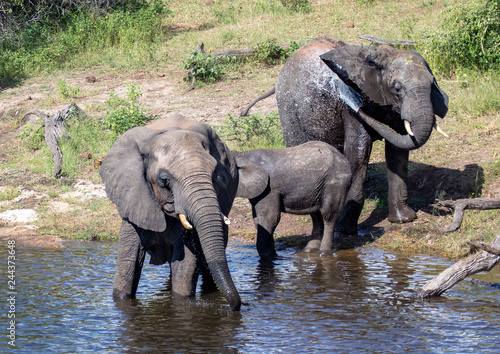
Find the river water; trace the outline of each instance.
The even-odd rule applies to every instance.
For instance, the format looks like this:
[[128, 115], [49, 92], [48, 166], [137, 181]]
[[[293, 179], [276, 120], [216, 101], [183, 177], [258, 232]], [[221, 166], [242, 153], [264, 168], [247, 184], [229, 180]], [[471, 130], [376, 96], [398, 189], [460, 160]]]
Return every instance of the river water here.
[[[171, 299], [167, 286], [168, 266], [145, 265], [136, 301], [114, 302], [111, 296], [117, 249], [116, 244], [96, 242], [73, 242], [61, 251], [16, 247], [15, 348], [9, 345], [8, 301], [4, 302], [0, 325], [1, 339], [0, 352], [33, 353], [155, 353], [309, 353], [313, 352], [456, 353], [500, 352], [500, 289], [471, 283], [467, 279], [446, 292], [441, 298], [420, 302], [410, 299], [413, 292], [453, 263], [445, 259], [421, 255], [405, 256], [370, 247], [341, 251], [330, 257], [320, 257], [302, 254], [292, 249], [280, 251], [280, 258], [271, 266], [260, 265], [254, 245], [230, 243], [228, 253], [231, 271], [244, 303], [240, 312], [234, 314], [220, 294], [198, 295], [193, 299]], [[7, 300], [7, 243], [0, 250], [2, 264], [0, 289]], [[500, 283], [500, 272], [498, 268], [475, 277]]]

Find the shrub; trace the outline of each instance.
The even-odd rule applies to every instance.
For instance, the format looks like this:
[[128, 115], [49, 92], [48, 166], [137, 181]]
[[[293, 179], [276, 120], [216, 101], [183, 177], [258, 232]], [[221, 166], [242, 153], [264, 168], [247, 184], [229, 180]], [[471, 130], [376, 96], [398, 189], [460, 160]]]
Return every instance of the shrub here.
[[78, 87], [73, 87], [66, 83], [65, 79], [61, 79], [57, 81], [58, 89], [59, 87], [59, 92], [63, 98], [67, 99], [70, 98], [76, 98], [80, 92], [80, 88]]
[[271, 39], [259, 44], [255, 48], [255, 59], [258, 61], [263, 63], [267, 65], [275, 65], [280, 63], [285, 60], [288, 56], [288, 52], [282, 47], [276, 44], [276, 40]]
[[[89, 165], [93, 162], [93, 158], [98, 158], [105, 155], [116, 138], [116, 134], [110, 130], [103, 128], [100, 120], [90, 118], [86, 119], [77, 115], [71, 115], [67, 123], [66, 130], [70, 138], [62, 139], [59, 142], [60, 148], [63, 155], [62, 173], [64, 176], [77, 177], [82, 175], [84, 166]], [[89, 153], [90, 159], [85, 159], [81, 157], [82, 153]]]
[[278, 111], [274, 111], [265, 116], [257, 115], [251, 115], [238, 118], [228, 114], [224, 121], [224, 125], [220, 129], [220, 135], [224, 137], [226, 141], [235, 145], [237, 149], [244, 150], [248, 150], [259, 147], [264, 148], [281, 148], [285, 146], [280, 125]]
[[500, 63], [500, 0], [469, 0], [463, 2], [458, 6], [454, 6], [449, 9], [440, 30], [435, 34], [431, 35], [418, 46], [420, 50], [429, 60], [432, 67], [449, 74], [458, 68], [471, 69], [478, 69], [482, 71], [497, 70]]
[[199, 82], [208, 83], [213, 83], [222, 79], [224, 75], [224, 71], [226, 64], [228, 64], [235, 59], [225, 56], [217, 57], [213, 57], [207, 54], [196, 51], [193, 51], [190, 58], [184, 62], [183, 66], [185, 70], [189, 70], [188, 74], [185, 78], [185, 81], [192, 81], [194, 77], [197, 81], [197, 85]]
[[18, 137], [23, 143], [23, 147], [31, 151], [37, 150], [43, 145], [45, 140], [44, 135], [44, 126], [39, 126], [28, 124], [27, 123], [23, 130]]
[[[168, 12], [162, 0], [127, 0], [106, 1], [92, 0], [93, 7], [84, 5], [90, 2], [81, 0], [69, 1], [56, 0], [48, 7], [48, 0], [38, 2], [41, 12], [70, 4], [74, 6], [39, 17], [32, 21], [25, 21], [27, 25], [11, 25], [10, 35], [0, 33], [0, 86], [11, 84], [26, 74], [33, 74], [71, 66], [86, 65], [81, 59], [86, 55], [91, 57], [92, 65], [106, 61], [116, 65], [117, 54], [101, 55], [111, 48], [117, 48], [126, 54], [119, 57], [123, 60], [136, 60], [141, 65], [148, 60], [152, 60], [156, 46], [164, 40], [164, 33], [161, 29], [161, 23]], [[9, 2], [28, 6], [37, 2], [18, 0], [13, 0]], [[0, 24], [4, 23], [2, 16], [2, 5], [0, 5]], [[21, 20], [30, 15], [22, 13]], [[23, 12], [14, 6], [15, 12]]]
[[137, 102], [138, 97], [141, 95], [141, 90], [135, 84], [130, 84], [127, 89], [127, 98], [123, 99], [118, 97], [114, 92], [110, 93], [110, 99], [106, 103], [112, 110], [107, 113], [104, 119], [104, 126], [109, 129], [118, 135], [119, 135], [132, 128], [137, 126], [141, 126], [151, 119], [151, 116], [145, 111], [141, 107]]

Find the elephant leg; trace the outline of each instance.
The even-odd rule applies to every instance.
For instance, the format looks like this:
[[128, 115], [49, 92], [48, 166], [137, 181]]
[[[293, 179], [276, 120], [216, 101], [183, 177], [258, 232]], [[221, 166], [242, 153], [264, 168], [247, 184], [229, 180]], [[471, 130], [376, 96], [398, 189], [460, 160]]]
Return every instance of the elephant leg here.
[[344, 145], [344, 155], [349, 162], [352, 174], [352, 180], [351, 185], [347, 194], [345, 206], [339, 219], [337, 229], [344, 234], [353, 235], [357, 234], [357, 228], [358, 222], [364, 203], [364, 188], [367, 172], [367, 168], [372, 147], [372, 139], [363, 127], [353, 118], [351, 122], [346, 122], [346, 133]]
[[407, 187], [408, 167], [409, 151], [400, 149], [391, 144], [386, 141], [385, 146], [385, 153], [388, 177], [388, 198], [389, 210], [388, 221], [395, 223], [405, 223], [413, 221], [417, 216], [414, 210], [411, 209], [407, 204]]
[[317, 213], [312, 213], [310, 214], [313, 226], [312, 232], [310, 240], [302, 252], [314, 252], [320, 249], [321, 242], [324, 232], [324, 223], [321, 215], [318, 211]]
[[130, 299], [135, 298], [145, 256], [145, 249], [141, 246], [140, 238], [135, 227], [130, 223], [124, 220], [122, 223], [119, 236], [117, 266], [114, 280], [113, 293], [113, 297], [119, 299]]
[[198, 262], [196, 256], [189, 248], [182, 244], [175, 247], [172, 257], [172, 261], [170, 265], [171, 271], [172, 295], [174, 297], [187, 297], [195, 295], [197, 281], [199, 274]]
[[270, 261], [276, 258], [277, 254], [275, 249], [274, 232], [280, 220], [281, 215], [281, 211], [279, 197], [270, 194], [267, 197], [256, 202], [252, 199], [252, 209], [255, 225], [257, 229], [257, 235], [256, 248], [262, 260]]
[[332, 222], [332, 220], [324, 220], [324, 232], [319, 251], [320, 256], [327, 255], [331, 255], [332, 253], [334, 237], [335, 229], [335, 218]]

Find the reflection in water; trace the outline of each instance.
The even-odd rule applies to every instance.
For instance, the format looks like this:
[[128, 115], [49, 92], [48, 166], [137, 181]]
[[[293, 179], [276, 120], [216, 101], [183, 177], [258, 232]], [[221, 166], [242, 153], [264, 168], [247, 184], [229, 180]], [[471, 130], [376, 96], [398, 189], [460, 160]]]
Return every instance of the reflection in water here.
[[[72, 243], [64, 250], [17, 249], [16, 279], [17, 283], [16, 330], [18, 348], [11, 350], [4, 339], [0, 347], [2, 352], [70, 353], [79, 352], [176, 352], [203, 353], [210, 352], [237, 353], [337, 351], [348, 352], [497, 352], [500, 348], [500, 289], [472, 284], [465, 281], [448, 291], [444, 297], [418, 303], [411, 299], [412, 293], [452, 263], [435, 257], [398, 255], [370, 247], [340, 251], [330, 257], [302, 254], [289, 249], [280, 252], [280, 258], [272, 264], [260, 263], [254, 245], [231, 244], [228, 250], [231, 271], [244, 303], [241, 312], [233, 313], [219, 292], [190, 299], [172, 299], [167, 288], [168, 266], [145, 266], [141, 280], [137, 300], [113, 302], [112, 287], [116, 256], [116, 245], [104, 243]], [[496, 269], [478, 277], [493, 282], [500, 282], [500, 271]], [[6, 267], [2, 267], [2, 292], [6, 287]], [[0, 249], [0, 259], [6, 259], [7, 247]]]

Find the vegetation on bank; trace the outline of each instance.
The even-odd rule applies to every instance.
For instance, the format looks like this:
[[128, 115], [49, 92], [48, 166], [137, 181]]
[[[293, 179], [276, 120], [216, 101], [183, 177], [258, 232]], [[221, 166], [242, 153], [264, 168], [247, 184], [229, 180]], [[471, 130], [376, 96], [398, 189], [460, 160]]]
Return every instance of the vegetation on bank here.
[[[88, 72], [89, 68], [105, 74], [151, 70], [169, 71], [192, 68], [200, 90], [209, 90], [214, 83], [245, 78], [257, 85], [252, 90], [263, 92], [270, 88], [282, 64], [300, 45], [317, 36], [329, 34], [350, 42], [359, 42], [358, 35], [367, 34], [385, 38], [413, 39], [435, 73], [441, 86], [451, 97], [450, 111], [445, 121], [454, 143], [461, 147], [460, 133], [467, 131], [469, 150], [455, 149], [464, 154], [479, 146], [481, 139], [496, 132], [500, 105], [500, 0], [431, 0], [409, 1], [353, 0], [310, 1], [306, 0], [209, 0], [200, 5], [200, 1], [124, 0], [94, 0], [90, 8], [87, 1], [43, 1], [7, 0], [0, 3], [0, 89], [22, 85], [23, 81], [47, 76], [70, 77], [73, 72]], [[102, 156], [121, 133], [130, 127], [144, 124], [152, 118], [145, 104], [141, 104], [141, 87], [129, 86], [125, 99], [112, 91], [106, 101], [91, 107], [89, 120], [75, 119], [68, 128], [71, 139], [62, 142], [65, 178], [87, 178], [100, 181], [92, 161], [78, 157], [84, 151], [96, 157]], [[277, 112], [264, 115], [253, 115], [243, 119], [227, 115], [218, 131], [232, 147], [242, 150], [258, 147], [270, 148], [283, 146]], [[19, 136], [21, 143], [6, 166], [24, 165], [34, 172], [50, 175], [52, 167], [51, 157], [43, 143], [43, 130], [28, 125]], [[39, 222], [43, 231], [68, 236], [79, 234], [79, 238], [108, 237], [112, 234], [109, 223], [100, 218], [78, 222], [85, 212], [74, 212], [74, 228], [64, 230], [48, 217]], [[459, 235], [462, 239], [477, 238], [478, 229], [486, 241], [498, 231], [492, 220], [500, 216], [497, 211], [485, 212], [471, 211]], [[385, 213], [386, 186], [378, 177], [385, 174], [383, 167], [370, 170], [366, 213]], [[426, 163], [444, 167], [451, 153], [449, 145], [431, 140], [426, 148], [411, 153], [417, 170]], [[481, 166], [482, 174], [470, 177], [477, 186], [469, 188], [471, 197], [482, 196], [482, 186], [500, 178], [500, 150], [492, 145], [490, 162]], [[56, 83], [56, 94], [46, 100], [47, 104], [81, 99], [91, 94], [60, 79]], [[256, 49], [257, 56], [241, 60], [230, 58], [215, 59], [210, 53], [223, 48], [243, 48], [247, 46]], [[394, 245], [423, 243], [431, 248], [429, 240], [409, 233]], [[467, 251], [463, 241], [457, 241], [455, 235], [445, 236], [455, 255]], [[454, 197], [453, 191], [445, 185], [437, 185], [434, 198]], [[88, 203], [83, 210], [112, 209], [111, 205]], [[175, 29], [174, 23], [198, 24], [193, 29], [180, 31]], [[200, 42], [204, 42], [208, 54], [192, 54]], [[5, 116], [15, 130], [23, 123], [15, 117]], [[422, 206], [429, 201], [411, 196], [410, 205]], [[0, 195], [0, 200], [14, 199], [17, 193], [9, 190]], [[383, 160], [383, 150], [376, 144], [373, 159]], [[277, 43], [290, 43], [290, 51], [283, 50]], [[411, 230], [436, 227], [416, 224]], [[65, 187], [60, 181], [54, 185], [55, 190]], [[455, 180], [446, 183], [463, 183]]]

